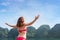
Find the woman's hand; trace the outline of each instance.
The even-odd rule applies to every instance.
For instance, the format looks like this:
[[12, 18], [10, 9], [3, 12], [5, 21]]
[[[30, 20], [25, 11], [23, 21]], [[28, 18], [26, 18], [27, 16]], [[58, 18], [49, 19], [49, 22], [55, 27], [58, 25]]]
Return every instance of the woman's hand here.
[[35, 16], [35, 19], [38, 19], [40, 15], [36, 15], [38, 16]]
[[4, 23], [7, 25], [8, 25], [8, 23]]

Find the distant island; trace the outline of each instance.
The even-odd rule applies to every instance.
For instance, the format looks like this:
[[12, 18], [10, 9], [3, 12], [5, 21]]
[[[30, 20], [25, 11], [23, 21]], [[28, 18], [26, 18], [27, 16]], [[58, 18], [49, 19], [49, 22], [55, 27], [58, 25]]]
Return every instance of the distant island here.
[[[41, 40], [46, 40], [46, 39], [50, 40], [54, 40], [56, 37], [56, 40], [58, 40], [60, 37], [60, 24], [56, 24], [52, 29], [51, 27], [51, 30], [49, 25], [42, 25], [37, 29], [36, 29], [32, 26], [30, 26], [26, 29], [28, 30], [27, 33], [27, 40], [38, 40], [36, 39]], [[0, 27], [0, 40], [15, 40], [18, 34], [18, 33], [17, 29], [11, 28], [13, 29], [9, 30], [6, 28], [4, 28]]]

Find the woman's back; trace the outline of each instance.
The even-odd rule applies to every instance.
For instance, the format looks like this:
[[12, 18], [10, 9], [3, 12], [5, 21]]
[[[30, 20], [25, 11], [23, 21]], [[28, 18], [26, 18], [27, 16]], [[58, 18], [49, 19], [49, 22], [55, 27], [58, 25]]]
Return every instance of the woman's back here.
[[27, 29], [28, 28], [24, 26], [22, 27], [18, 27], [17, 29], [19, 33], [18, 37], [22, 37], [26, 38]]

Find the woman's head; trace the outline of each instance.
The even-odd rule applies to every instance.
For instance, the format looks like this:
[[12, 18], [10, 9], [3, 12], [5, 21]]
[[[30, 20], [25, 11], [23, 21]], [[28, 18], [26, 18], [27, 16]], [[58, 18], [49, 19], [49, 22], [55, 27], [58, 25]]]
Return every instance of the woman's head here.
[[24, 17], [19, 17], [18, 21], [17, 22], [17, 26], [19, 27], [23, 25], [24, 21]]
[[21, 17], [17, 20], [20, 22], [24, 23], [24, 17]]

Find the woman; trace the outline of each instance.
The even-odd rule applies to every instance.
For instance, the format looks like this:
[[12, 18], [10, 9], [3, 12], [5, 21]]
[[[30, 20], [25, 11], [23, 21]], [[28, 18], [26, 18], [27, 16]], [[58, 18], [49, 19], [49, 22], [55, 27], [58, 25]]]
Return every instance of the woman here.
[[25, 22], [24, 24], [24, 17], [20, 17], [18, 20], [16, 25], [9, 25], [8, 23], [4, 23], [7, 25], [11, 27], [17, 28], [17, 29], [19, 33], [19, 34], [16, 39], [17, 40], [26, 40], [26, 39], [27, 27], [25, 26], [29, 26], [32, 25], [39, 17], [39, 15], [34, 17], [36, 18], [31, 22], [26, 24]]

